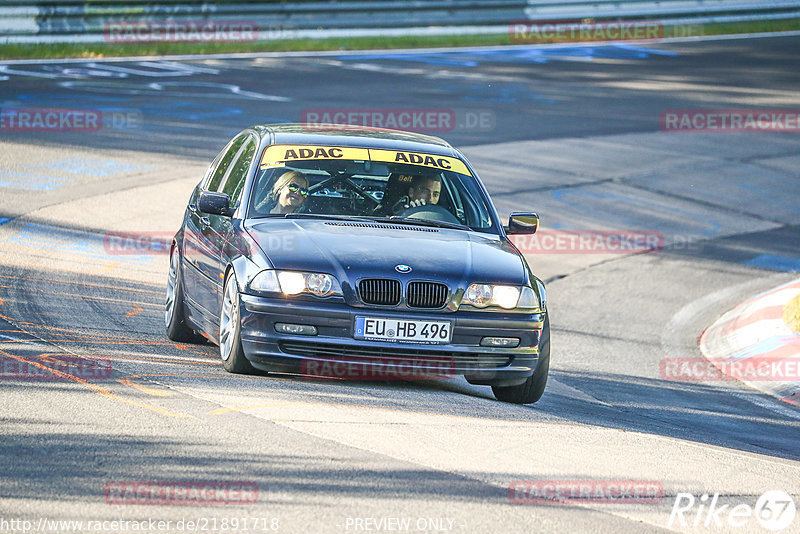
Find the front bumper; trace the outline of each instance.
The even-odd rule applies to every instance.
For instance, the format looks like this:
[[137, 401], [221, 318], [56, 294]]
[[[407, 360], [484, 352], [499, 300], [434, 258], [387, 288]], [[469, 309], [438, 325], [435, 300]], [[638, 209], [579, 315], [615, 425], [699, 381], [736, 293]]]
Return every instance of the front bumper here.
[[[545, 313], [528, 314], [472, 311], [442, 312], [352, 307], [342, 302], [291, 300], [240, 294], [241, 337], [245, 355], [254, 367], [265, 371], [329, 375], [346, 378], [381, 379], [445, 378], [454, 375], [465, 375], [470, 382], [507, 386], [523, 382], [534, 372], [538, 359], [538, 344]], [[452, 322], [451, 344], [435, 345], [358, 340], [353, 338], [356, 315], [390, 318]], [[287, 323], [315, 326], [318, 333], [313, 336], [276, 333], [275, 323]], [[480, 346], [481, 338], [486, 337], [519, 337], [520, 343], [517, 348], [497, 348]]]

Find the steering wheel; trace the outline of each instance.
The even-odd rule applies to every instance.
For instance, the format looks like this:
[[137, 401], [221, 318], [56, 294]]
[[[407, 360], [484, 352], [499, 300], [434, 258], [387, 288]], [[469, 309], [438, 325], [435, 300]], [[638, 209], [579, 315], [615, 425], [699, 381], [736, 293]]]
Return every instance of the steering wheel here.
[[310, 195], [323, 188], [328, 188], [335, 184], [342, 184], [348, 186], [354, 195], [350, 199], [351, 208], [356, 214], [358, 204], [362, 204], [366, 201], [372, 204], [370, 209], [373, 209], [380, 205], [380, 201], [370, 195], [362, 188], [351, 179], [351, 175], [340, 173], [329, 178], [309, 188]]
[[436, 204], [424, 204], [422, 205], [408, 208], [398, 214], [401, 217], [424, 219], [447, 222], [463, 225], [463, 223], [458, 218], [445, 208]]

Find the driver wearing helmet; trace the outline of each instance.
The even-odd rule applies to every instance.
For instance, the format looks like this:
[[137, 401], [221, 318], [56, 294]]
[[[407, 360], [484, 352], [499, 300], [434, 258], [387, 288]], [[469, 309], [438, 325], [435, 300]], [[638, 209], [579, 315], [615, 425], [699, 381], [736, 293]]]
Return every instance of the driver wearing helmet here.
[[414, 176], [411, 184], [408, 190], [408, 195], [403, 197], [393, 205], [392, 211], [396, 214], [403, 211], [403, 210], [428, 204], [436, 204], [439, 202], [442, 186], [441, 177], [437, 176]]

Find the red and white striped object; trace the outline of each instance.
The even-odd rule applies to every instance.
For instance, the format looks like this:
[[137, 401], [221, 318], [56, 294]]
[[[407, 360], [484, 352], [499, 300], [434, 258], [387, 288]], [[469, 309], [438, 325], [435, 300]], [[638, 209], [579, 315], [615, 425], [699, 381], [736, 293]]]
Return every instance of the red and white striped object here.
[[791, 330], [783, 319], [783, 311], [788, 302], [800, 295], [800, 279], [752, 297], [729, 311], [703, 332], [699, 340], [700, 349], [706, 358], [724, 373], [729, 373], [733, 363], [737, 363], [739, 369], [751, 362], [762, 370], [757, 380], [743, 380], [751, 386], [786, 402], [800, 406], [800, 336]]

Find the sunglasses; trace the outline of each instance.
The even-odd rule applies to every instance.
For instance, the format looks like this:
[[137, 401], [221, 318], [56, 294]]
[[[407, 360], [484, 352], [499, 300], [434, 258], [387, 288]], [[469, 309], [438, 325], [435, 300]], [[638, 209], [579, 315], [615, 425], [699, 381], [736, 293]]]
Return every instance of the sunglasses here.
[[287, 187], [290, 192], [293, 193], [297, 193], [299, 192], [301, 196], [305, 198], [309, 196], [309, 190], [306, 188], [300, 188], [300, 186], [299, 185], [294, 183], [290, 183]]

